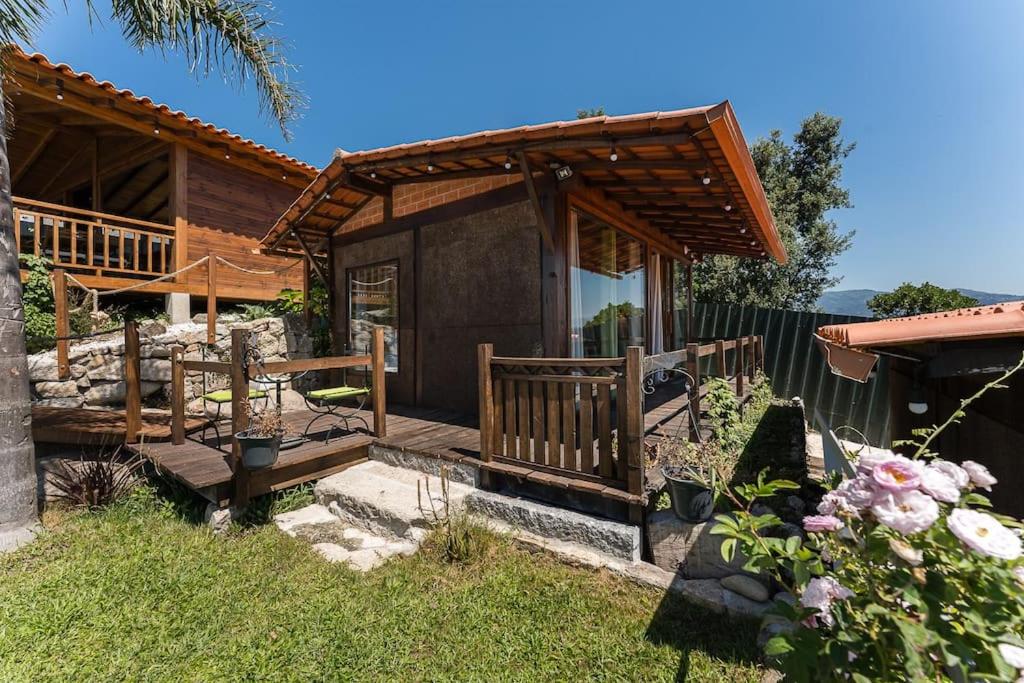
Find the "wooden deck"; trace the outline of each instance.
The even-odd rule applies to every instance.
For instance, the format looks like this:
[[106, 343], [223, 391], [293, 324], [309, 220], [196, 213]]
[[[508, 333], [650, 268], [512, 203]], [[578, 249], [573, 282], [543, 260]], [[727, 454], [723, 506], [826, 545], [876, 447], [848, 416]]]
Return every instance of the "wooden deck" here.
[[[104, 410], [34, 406], [32, 410], [32, 433], [33, 441], [79, 445], [113, 446], [125, 443], [126, 423], [125, 410]], [[143, 411], [140, 436], [147, 441], [168, 441], [170, 437], [170, 415], [165, 412]], [[205, 421], [199, 418], [189, 418], [185, 428], [190, 431], [201, 427]]]

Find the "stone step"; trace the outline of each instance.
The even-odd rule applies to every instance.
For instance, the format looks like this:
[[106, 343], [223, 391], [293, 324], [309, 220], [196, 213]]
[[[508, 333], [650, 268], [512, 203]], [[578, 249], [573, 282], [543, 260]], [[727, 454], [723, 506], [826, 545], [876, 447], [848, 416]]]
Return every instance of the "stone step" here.
[[408, 469], [435, 476], [439, 476], [442, 468], [447, 469], [450, 481], [475, 486], [479, 485], [479, 470], [477, 466], [461, 462], [456, 462], [421, 454], [407, 449], [377, 443], [370, 446], [368, 455], [369, 459], [400, 468]]
[[[430, 527], [430, 499], [438, 513], [442, 512], [442, 485], [439, 477], [370, 460], [320, 480], [315, 486], [315, 497], [320, 504], [346, 523], [378, 535], [420, 541]], [[464, 500], [473, 488], [456, 482], [449, 482], [449, 500], [453, 510], [461, 509]]]
[[347, 524], [321, 504], [313, 504], [295, 511], [276, 515], [274, 519], [276, 525], [288, 535], [309, 542], [315, 550], [330, 562], [342, 562], [355, 569], [366, 572], [396, 556], [413, 554], [419, 546], [413, 541], [375, 535]]
[[524, 532], [533, 537], [552, 540], [573, 546], [583, 551], [595, 553], [628, 562], [638, 562], [640, 558], [640, 527], [588, 515], [509, 494], [474, 490], [463, 500], [467, 512], [499, 531], [515, 534]]

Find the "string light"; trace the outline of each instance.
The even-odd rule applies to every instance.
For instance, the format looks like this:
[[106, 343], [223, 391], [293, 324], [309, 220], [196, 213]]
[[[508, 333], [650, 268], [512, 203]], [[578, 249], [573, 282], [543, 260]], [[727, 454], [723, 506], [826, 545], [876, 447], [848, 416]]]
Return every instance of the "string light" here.
[[740, 233], [741, 235], [745, 235], [747, 232], [747, 226], [743, 225], [741, 225], [740, 228]]
[[331, 198], [331, 194], [328, 192], [323, 195], [323, 196], [325, 200], [330, 200]]
[[282, 174], [282, 180], [287, 181], [288, 177], [286, 174]]
[[225, 152], [224, 157], [224, 158], [229, 160], [231, 157], [229, 152]]
[[751, 240], [750, 243], [751, 246], [756, 246], [757, 244], [756, 240]]
[[376, 179], [377, 176], [375, 171], [371, 171], [370, 175], [371, 179]]
[[723, 208], [727, 212], [731, 212], [733, 207], [731, 203], [726, 203]]
[[611, 152], [609, 156], [610, 161], [615, 162], [618, 160], [618, 155], [616, 151], [616, 148], [614, 146], [611, 148]]
[[512, 162], [511, 155], [507, 152], [504, 164], [505, 171], [506, 170], [511, 170], [512, 166]]
[[58, 79], [56, 83], [57, 83], [57, 89], [56, 98], [59, 102], [64, 100], [64, 86], [62, 80]]
[[431, 164], [428, 164], [427, 167], [428, 174], [430, 172], [433, 172], [434, 168], [435, 167]]
[[711, 182], [711, 177], [706, 174], [704, 175], [703, 175], [701, 180], [703, 185], [709, 185]]

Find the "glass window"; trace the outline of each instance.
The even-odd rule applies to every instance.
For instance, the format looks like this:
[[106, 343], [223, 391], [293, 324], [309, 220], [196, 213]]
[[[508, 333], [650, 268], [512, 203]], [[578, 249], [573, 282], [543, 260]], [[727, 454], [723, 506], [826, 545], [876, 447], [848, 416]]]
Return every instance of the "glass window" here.
[[674, 337], [673, 342], [676, 349], [683, 348], [688, 340], [688, 332], [687, 328], [688, 316], [687, 270], [685, 265], [673, 259], [672, 264], [672, 316]]
[[384, 263], [350, 269], [348, 273], [349, 314], [349, 342], [351, 350], [356, 353], [369, 353], [372, 342], [372, 331], [375, 326], [384, 327], [385, 349], [385, 371], [398, 372], [398, 261]]
[[643, 243], [584, 212], [574, 209], [571, 214], [569, 253], [570, 257], [571, 335], [571, 350], [573, 357], [623, 357], [628, 346], [645, 344], [645, 257]]

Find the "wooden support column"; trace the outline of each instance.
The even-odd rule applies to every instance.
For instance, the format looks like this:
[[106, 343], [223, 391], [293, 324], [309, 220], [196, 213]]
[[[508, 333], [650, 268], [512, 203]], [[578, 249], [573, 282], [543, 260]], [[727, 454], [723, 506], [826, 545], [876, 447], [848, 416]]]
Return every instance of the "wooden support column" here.
[[232, 418], [232, 446], [230, 462], [233, 474], [232, 483], [232, 505], [239, 507], [245, 506], [250, 499], [249, 473], [242, 462], [240, 445], [234, 435], [247, 429], [248, 425], [248, 407], [249, 382], [246, 364], [247, 329], [232, 329], [231, 334], [231, 371], [230, 375]]
[[725, 341], [719, 338], [715, 343], [716, 375], [723, 379], [727, 379], [728, 375], [726, 365]]
[[736, 339], [735, 356], [735, 371], [736, 392], [737, 396], [742, 398], [744, 391], [745, 357], [744, 345], [746, 340], [742, 337]]
[[52, 273], [55, 305], [55, 333], [57, 338], [56, 347], [58, 379], [67, 381], [70, 377], [69, 348], [70, 341], [66, 338], [70, 335], [70, 328], [68, 308], [66, 275], [64, 269], [54, 269]]
[[387, 223], [392, 221], [394, 216], [393, 207], [393, 186], [388, 186], [388, 192], [381, 196], [382, 200], [383, 219], [382, 222]]
[[686, 371], [692, 378], [693, 383], [689, 392], [690, 418], [690, 430], [689, 437], [692, 442], [699, 442], [700, 416], [700, 384], [699, 361], [699, 345], [695, 343], [688, 343], [686, 349]]
[[185, 439], [185, 376], [183, 363], [184, 359], [184, 346], [174, 344], [171, 348], [171, 434], [172, 444], [177, 445], [183, 444]]
[[137, 443], [141, 426], [140, 354], [139, 334], [137, 324], [134, 320], [127, 320], [124, 326], [124, 358], [125, 368], [124, 373], [125, 391], [126, 427], [126, 443]]
[[[174, 242], [174, 262], [172, 270], [177, 270], [187, 265], [189, 248], [188, 231], [188, 149], [179, 143], [170, 146], [169, 155], [169, 196], [168, 201], [169, 223], [175, 227]], [[177, 275], [175, 281], [180, 283], [185, 281], [188, 274]]]
[[[643, 362], [644, 348], [637, 346], [631, 346], [626, 349], [625, 364], [625, 388], [624, 405], [626, 413], [625, 426], [627, 432], [619, 437], [626, 440], [626, 476], [628, 492], [635, 495], [642, 495], [644, 490], [644, 473], [643, 469], [644, 453], [644, 410], [642, 384], [643, 378]], [[642, 523], [643, 507], [632, 503], [629, 507], [630, 522], [637, 524]]]
[[378, 438], [387, 436], [386, 419], [386, 386], [385, 363], [385, 350], [384, 327], [378, 326], [373, 328], [372, 337], [372, 390], [374, 425], [374, 433]]
[[216, 340], [217, 291], [217, 268], [218, 264], [216, 256], [212, 252], [208, 252], [207, 271], [207, 344], [213, 345]]

